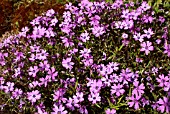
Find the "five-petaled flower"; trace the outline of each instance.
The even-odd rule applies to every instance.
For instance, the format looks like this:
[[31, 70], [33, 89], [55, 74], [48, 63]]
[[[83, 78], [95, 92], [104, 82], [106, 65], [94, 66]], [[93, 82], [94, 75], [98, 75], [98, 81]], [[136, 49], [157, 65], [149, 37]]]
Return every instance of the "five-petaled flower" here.
[[41, 95], [38, 90], [34, 90], [31, 92], [27, 92], [27, 99], [33, 103], [34, 103], [41, 98]]
[[145, 51], [146, 56], [147, 55], [151, 52], [149, 51], [153, 51], [154, 49], [153, 45], [152, 47], [152, 42], [146, 41], [147, 42], [143, 42], [141, 43], [142, 49], [141, 47], [140, 51]]
[[72, 58], [71, 57], [69, 58], [63, 59], [62, 64], [62, 66], [66, 68], [67, 69], [71, 70], [73, 67], [74, 63], [72, 62], [71, 61]]
[[36, 77], [37, 72], [39, 71], [38, 66], [34, 66], [34, 67], [31, 66], [28, 71], [29, 71], [28, 75], [29, 73], [29, 76]]
[[89, 101], [92, 101], [93, 104], [97, 104], [96, 103], [101, 101], [101, 97], [100, 97], [99, 93], [91, 93], [88, 98]]
[[159, 103], [158, 110], [160, 110], [162, 114], [165, 110], [166, 113], [169, 113], [170, 111], [170, 105], [169, 98], [165, 97], [164, 96], [162, 100], [161, 98], [157, 101], [158, 105]]
[[50, 113], [53, 114], [67, 114], [68, 113], [65, 109], [65, 107], [61, 106], [63, 105], [57, 106], [55, 103], [54, 106], [53, 111], [55, 111]]

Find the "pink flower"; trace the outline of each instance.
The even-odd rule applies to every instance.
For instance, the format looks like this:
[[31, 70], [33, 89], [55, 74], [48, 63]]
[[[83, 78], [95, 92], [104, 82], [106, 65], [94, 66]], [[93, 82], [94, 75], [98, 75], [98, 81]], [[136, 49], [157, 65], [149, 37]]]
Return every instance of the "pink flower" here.
[[126, 39], [127, 37], [128, 39], [128, 34], [124, 33], [122, 34], [122, 38]]
[[44, 79], [43, 77], [39, 79], [41, 81], [40, 85], [45, 85], [43, 86], [47, 87], [47, 83], [51, 81], [50, 80], [49, 76], [46, 76]]
[[145, 51], [145, 54], [148, 55], [150, 51], [153, 51], [154, 49], [154, 47], [153, 47], [151, 42], [148, 41], [146, 42], [141, 43], [142, 49], [141, 47], [140, 51]]
[[4, 86], [3, 90], [4, 89], [5, 89], [5, 93], [7, 93], [14, 90], [14, 83], [12, 82], [7, 82], [6, 85], [8, 86]]
[[32, 102], [33, 103], [40, 99], [41, 97], [41, 95], [38, 90], [34, 90], [31, 92], [27, 92], [27, 96], [28, 100]]
[[161, 112], [162, 114], [165, 110], [166, 113], [169, 113], [170, 112], [169, 108], [170, 106], [170, 102], [169, 102], [167, 97], [163, 97], [163, 99], [159, 98], [160, 99], [156, 102], [161, 106], [158, 106], [158, 110], [162, 111]]
[[81, 53], [80, 57], [88, 58], [91, 52], [91, 49], [84, 48], [83, 50], [80, 50], [80, 55]]
[[54, 67], [50, 67], [52, 68], [48, 71], [48, 75], [53, 79], [51, 80], [55, 81], [57, 76], [58, 76], [58, 72], [56, 71]]
[[12, 93], [12, 98], [19, 99], [19, 98], [22, 94], [24, 92], [20, 89], [16, 88]]
[[169, 58], [170, 56], [170, 44], [166, 44], [165, 46], [164, 44], [164, 49], [165, 49], [164, 53], [166, 54], [166, 52]]
[[31, 67], [33, 66], [31, 66], [28, 71], [29, 71], [29, 75], [33, 77], [36, 77], [36, 74], [39, 70], [37, 66]]
[[122, 13], [121, 17], [124, 18], [129, 18], [129, 9], [125, 9], [127, 10], [123, 10]]
[[151, 8], [147, 3], [146, 1], [143, 1], [140, 7], [141, 7], [142, 10], [145, 11]]
[[152, 37], [150, 36], [154, 34], [151, 28], [150, 27], [147, 31], [145, 28], [144, 33], [145, 33], [144, 36], [148, 38], [148, 39]]
[[101, 97], [100, 97], [99, 93], [91, 93], [88, 98], [89, 101], [92, 101], [93, 104], [95, 104], [99, 101], [101, 101]]
[[89, 32], [88, 34], [86, 30], [84, 34], [83, 32], [80, 36], [80, 40], [83, 42], [87, 42], [85, 41], [89, 40], [90, 36], [89, 38]]
[[105, 112], [107, 113], [105, 114], [116, 114], [116, 110], [114, 109], [112, 109], [112, 110], [108, 108]]
[[51, 17], [54, 13], [55, 15], [55, 11], [52, 9], [51, 9], [46, 12], [46, 16]]
[[105, 32], [104, 27], [96, 26], [93, 27], [95, 28], [91, 28], [93, 34], [97, 37], [98, 37], [104, 34]]
[[137, 41], [143, 42], [144, 38], [143, 40], [144, 36], [144, 35], [139, 34], [141, 33], [137, 33], [133, 35], [133, 38]]
[[123, 85], [119, 84], [116, 85], [115, 83], [112, 87], [111, 85], [112, 90], [111, 88], [111, 94], [114, 94], [115, 93], [117, 97], [118, 97], [124, 93], [126, 91], [123, 89]]
[[71, 65], [75, 65], [73, 64], [75, 63], [71, 62], [71, 58], [66, 58], [68, 59], [63, 59], [62, 64], [62, 66], [66, 68], [66, 69], [70, 69], [70, 70], [74, 67]]
[[77, 92], [76, 95], [73, 96], [74, 102], [77, 103], [84, 101], [83, 94], [83, 92]]
[[57, 106], [55, 103], [54, 106], [53, 111], [55, 111], [50, 114], [67, 114], [68, 113], [65, 109], [65, 107], [61, 106], [63, 105]]
[[136, 95], [138, 94], [133, 94], [132, 96], [128, 98], [129, 100], [128, 104], [130, 108], [131, 107], [134, 107], [136, 110], [139, 109], [139, 105], [140, 105], [139, 101], [141, 97], [142, 96]]

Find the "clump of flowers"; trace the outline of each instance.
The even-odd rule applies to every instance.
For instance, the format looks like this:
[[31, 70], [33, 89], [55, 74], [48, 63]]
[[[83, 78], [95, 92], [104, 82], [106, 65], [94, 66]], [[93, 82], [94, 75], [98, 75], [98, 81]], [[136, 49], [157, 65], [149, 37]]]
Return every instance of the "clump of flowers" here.
[[[69, 3], [65, 5], [65, 11], [60, 19], [59, 14], [52, 9], [48, 10], [45, 14], [36, 18], [30, 22], [31, 27], [24, 27], [19, 34], [6, 38], [0, 45], [0, 82], [0, 92], [9, 96], [7, 104], [14, 107], [16, 112], [43, 114], [62, 114], [75, 113], [88, 114], [102, 112], [100, 113], [113, 114], [125, 112], [152, 113], [156, 111], [163, 113], [170, 113], [170, 102], [169, 98], [170, 94], [170, 70], [169, 66], [170, 60], [169, 56], [170, 50], [169, 42], [166, 24], [166, 18], [162, 17], [162, 21], [157, 18], [158, 14], [155, 14], [151, 7], [146, 2], [138, 3], [129, 2], [125, 3], [121, 0], [117, 0], [112, 4], [104, 2], [91, 2], [87, 0], [83, 0], [75, 4]], [[4, 103], [3, 108], [5, 109]]]

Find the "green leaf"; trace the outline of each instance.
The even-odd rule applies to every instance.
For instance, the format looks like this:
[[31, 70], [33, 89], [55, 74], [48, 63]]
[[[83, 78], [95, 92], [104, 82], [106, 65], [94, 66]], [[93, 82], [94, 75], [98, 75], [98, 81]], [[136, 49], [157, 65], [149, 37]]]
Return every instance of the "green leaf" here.
[[121, 96], [121, 99], [120, 97], [117, 103], [119, 104], [122, 99], [124, 96]]
[[155, 102], [157, 100], [157, 96], [152, 92], [151, 92], [153, 97], [154, 97]]
[[94, 104], [99, 108], [101, 108], [98, 104]]

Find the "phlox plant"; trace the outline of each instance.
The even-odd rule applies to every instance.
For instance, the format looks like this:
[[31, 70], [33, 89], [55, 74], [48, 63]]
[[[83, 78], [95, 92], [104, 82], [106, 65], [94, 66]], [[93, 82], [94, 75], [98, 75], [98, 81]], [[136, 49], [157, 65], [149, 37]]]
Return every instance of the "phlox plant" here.
[[37, 17], [33, 20], [17, 34], [6, 39], [0, 44], [0, 84], [1, 96], [6, 96], [0, 101], [2, 110], [8, 110], [14, 113], [45, 114], [96, 114], [143, 113], [170, 113], [170, 45], [167, 26], [168, 20], [163, 13], [155, 13], [151, 6], [145, 1], [139, 3], [129, 2], [125, 2], [118, 0], [112, 3], [100, 2], [91, 2], [87, 0], [81, 0], [83, 1], [65, 4], [65, 11], [61, 18], [52, 8], [42, 15]]

